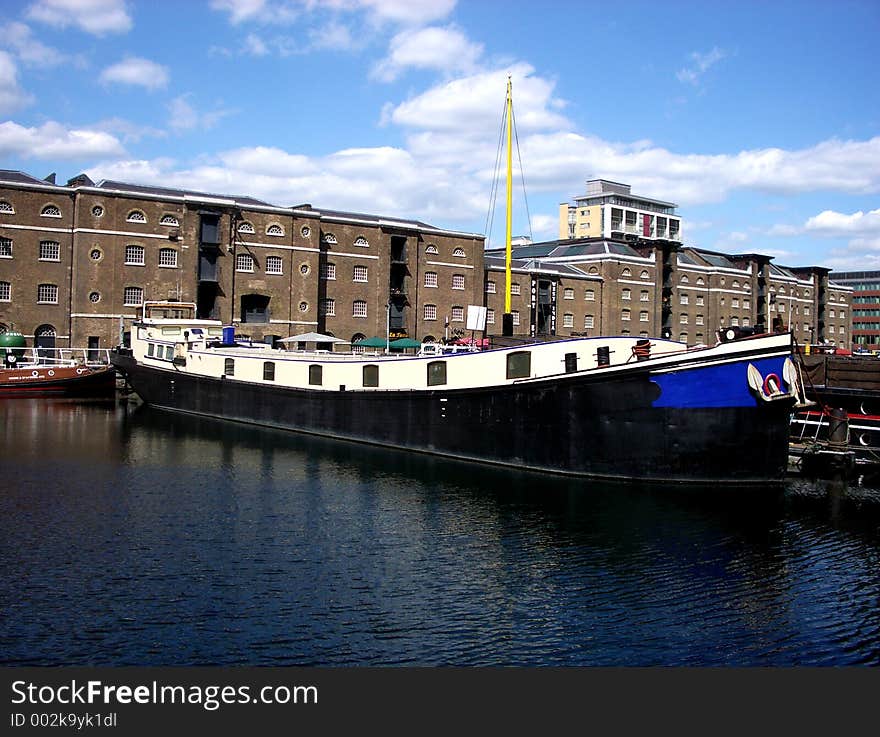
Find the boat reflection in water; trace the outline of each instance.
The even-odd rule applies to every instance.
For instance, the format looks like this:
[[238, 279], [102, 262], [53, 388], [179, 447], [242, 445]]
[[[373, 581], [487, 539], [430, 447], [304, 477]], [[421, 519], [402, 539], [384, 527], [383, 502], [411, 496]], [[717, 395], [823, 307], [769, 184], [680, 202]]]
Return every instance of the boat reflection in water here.
[[867, 488], [836, 491], [792, 480], [780, 494], [702, 493], [698, 487], [651, 488], [521, 473], [169, 413], [112, 405], [39, 404], [22, 400], [2, 404], [5, 491], [0, 500], [0, 537], [6, 570], [0, 579], [5, 665], [417, 665], [782, 665], [880, 663], [880, 583], [875, 569], [880, 550], [880, 494]]

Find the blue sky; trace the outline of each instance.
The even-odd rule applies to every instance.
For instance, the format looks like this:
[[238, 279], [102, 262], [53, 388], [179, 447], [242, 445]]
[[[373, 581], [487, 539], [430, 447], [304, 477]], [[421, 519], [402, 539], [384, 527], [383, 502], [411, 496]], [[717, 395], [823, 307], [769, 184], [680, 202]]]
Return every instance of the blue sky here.
[[[485, 233], [507, 75], [512, 75], [517, 129], [533, 238], [555, 239], [559, 204], [584, 191], [586, 179], [602, 177], [631, 184], [634, 193], [678, 203], [687, 244], [727, 252], [768, 252], [784, 265], [825, 265], [839, 270], [880, 269], [880, 1], [824, 2], [541, 2], [476, 0], [26, 0], [5, 3], [0, 38], [0, 166], [65, 181], [83, 171], [93, 177], [258, 197], [281, 206], [300, 204], [422, 219], [441, 227]], [[530, 231], [521, 191], [516, 192], [515, 233]], [[503, 215], [496, 211], [491, 244], [503, 242]]]

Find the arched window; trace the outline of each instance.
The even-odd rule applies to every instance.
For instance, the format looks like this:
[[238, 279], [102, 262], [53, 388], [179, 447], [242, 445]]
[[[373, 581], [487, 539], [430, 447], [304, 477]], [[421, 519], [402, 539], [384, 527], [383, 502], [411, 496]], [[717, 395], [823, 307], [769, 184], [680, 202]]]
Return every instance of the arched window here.
[[639, 276], [643, 279], [648, 279], [650, 278], [650, 274], [647, 270], [643, 270]]
[[253, 224], [247, 221], [241, 222], [238, 227], [238, 232], [248, 234], [255, 234], [255, 229]]
[[224, 374], [227, 376], [234, 376], [234, 370], [235, 364], [234, 359], [230, 358], [226, 358], [224, 361]]
[[55, 205], [51, 204], [44, 206], [40, 213], [41, 216], [46, 217], [50, 217], [61, 218], [62, 214], [60, 208]]
[[458, 257], [462, 258], [466, 257], [466, 253], [464, 249], [459, 247], [458, 247], [453, 250], [452, 256], [453, 254], [453, 257]]
[[282, 226], [276, 223], [273, 223], [268, 226], [266, 230], [267, 235], [279, 237], [284, 235], [284, 230]]
[[139, 210], [133, 210], [128, 213], [126, 220], [129, 222], [146, 223], [147, 221], [145, 214]]
[[39, 348], [55, 348], [56, 342], [56, 328], [50, 324], [45, 324], [38, 326], [34, 333], [34, 345]]
[[630, 268], [624, 268], [621, 272], [621, 277], [631, 277], [632, 273]]
[[358, 342], [366, 339], [366, 336], [362, 333], [359, 332], [352, 335], [351, 337], [352, 353], [362, 353], [366, 350], [364, 346], [356, 345]]
[[680, 279], [680, 283], [683, 284], [688, 284], [689, 282], [689, 277], [685, 274], [683, 274]]
[[160, 219], [159, 224], [164, 226], [173, 227], [178, 227], [179, 223], [178, 219], [174, 215], [168, 214], [164, 214]]
[[337, 239], [335, 235], [331, 233], [324, 233], [321, 239], [324, 244], [331, 245], [337, 245]]
[[361, 247], [369, 247], [369, 244], [366, 238], [362, 236], [358, 236], [354, 241], [354, 246]]
[[7, 214], [14, 214], [15, 212], [13, 205], [9, 202], [5, 200], [0, 200], [0, 212]]
[[428, 244], [425, 249], [426, 255], [438, 255], [438, 250], [436, 246], [432, 244]]

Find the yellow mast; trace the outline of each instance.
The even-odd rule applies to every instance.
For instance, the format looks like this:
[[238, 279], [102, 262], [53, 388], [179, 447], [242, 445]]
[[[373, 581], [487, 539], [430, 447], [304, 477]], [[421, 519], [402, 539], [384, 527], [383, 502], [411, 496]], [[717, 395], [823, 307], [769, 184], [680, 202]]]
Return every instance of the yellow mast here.
[[511, 253], [512, 231], [512, 82], [509, 75], [507, 89], [506, 113], [507, 137], [507, 166], [506, 189], [506, 281], [505, 304], [505, 313], [510, 314], [512, 309], [511, 302]]

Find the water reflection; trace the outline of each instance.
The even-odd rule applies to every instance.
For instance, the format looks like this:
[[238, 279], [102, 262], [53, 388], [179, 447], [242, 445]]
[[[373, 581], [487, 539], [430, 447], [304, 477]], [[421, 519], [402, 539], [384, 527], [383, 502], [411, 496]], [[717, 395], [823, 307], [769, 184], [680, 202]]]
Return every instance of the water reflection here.
[[58, 664], [407, 664], [712, 665], [880, 663], [879, 495], [872, 490], [792, 481], [782, 494], [602, 484], [458, 463], [121, 405], [58, 404], [21, 400], [0, 405], [7, 454], [0, 462], [7, 487], [0, 508], [0, 541], [3, 656], [5, 663]]

